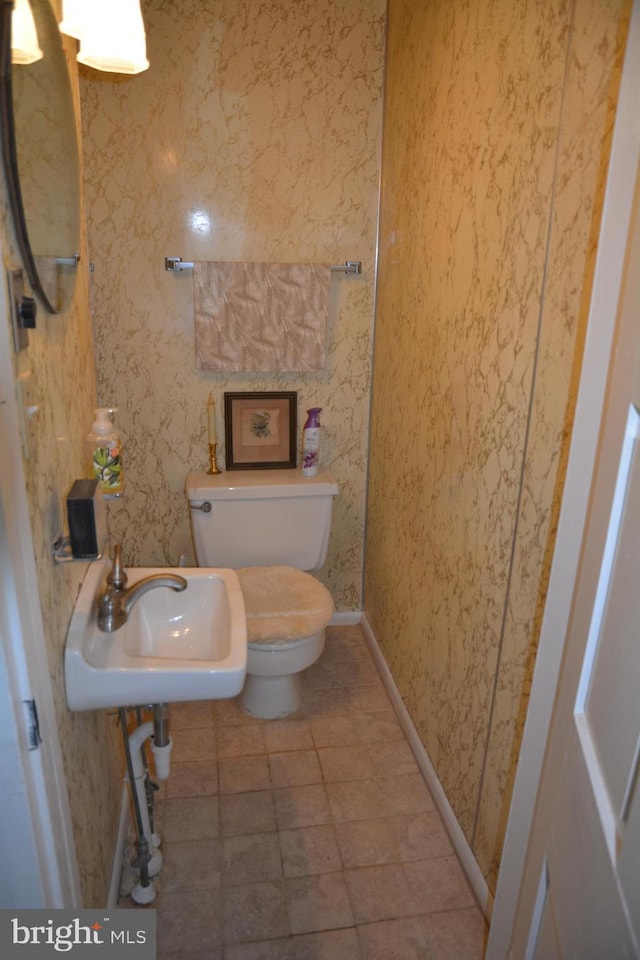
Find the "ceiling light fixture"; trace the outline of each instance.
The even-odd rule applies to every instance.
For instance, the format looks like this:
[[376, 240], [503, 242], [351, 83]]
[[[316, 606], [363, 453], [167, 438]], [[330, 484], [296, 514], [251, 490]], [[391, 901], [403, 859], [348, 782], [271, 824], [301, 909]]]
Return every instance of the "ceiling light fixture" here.
[[33, 63], [43, 58], [43, 53], [40, 47], [32, 11], [28, 0], [16, 0], [12, 14], [11, 37], [11, 43], [12, 63], [24, 65]]
[[64, 0], [63, 15], [59, 30], [80, 40], [80, 46], [77, 58], [80, 63], [102, 71], [129, 74], [136, 74], [148, 68], [149, 62], [146, 56], [146, 38], [139, 0]]

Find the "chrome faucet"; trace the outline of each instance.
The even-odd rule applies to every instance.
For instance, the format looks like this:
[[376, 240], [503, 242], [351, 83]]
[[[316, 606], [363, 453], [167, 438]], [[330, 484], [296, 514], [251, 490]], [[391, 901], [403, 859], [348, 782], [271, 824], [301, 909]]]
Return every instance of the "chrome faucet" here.
[[114, 545], [114, 556], [112, 568], [106, 579], [106, 587], [97, 600], [97, 626], [101, 631], [109, 633], [115, 631], [127, 621], [128, 615], [135, 602], [144, 594], [155, 587], [166, 586], [180, 592], [187, 588], [187, 579], [175, 574], [153, 574], [140, 580], [127, 589], [127, 575], [123, 568], [121, 556], [121, 545]]

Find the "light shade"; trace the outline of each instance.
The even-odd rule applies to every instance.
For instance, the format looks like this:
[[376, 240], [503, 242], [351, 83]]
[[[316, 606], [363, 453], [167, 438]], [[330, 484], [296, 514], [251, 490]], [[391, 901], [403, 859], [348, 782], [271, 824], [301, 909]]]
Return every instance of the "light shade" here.
[[146, 55], [146, 40], [139, 0], [65, 0], [63, 10], [63, 20], [59, 27], [62, 31], [81, 40], [77, 58], [79, 62], [102, 71], [130, 74], [136, 74], [148, 68], [149, 64]]
[[80, 40], [87, 28], [96, 4], [91, 0], [63, 0], [63, 18], [59, 26], [59, 31]]
[[40, 47], [32, 11], [28, 0], [16, 0], [12, 15], [11, 43], [12, 63], [26, 65], [42, 59], [43, 53]]

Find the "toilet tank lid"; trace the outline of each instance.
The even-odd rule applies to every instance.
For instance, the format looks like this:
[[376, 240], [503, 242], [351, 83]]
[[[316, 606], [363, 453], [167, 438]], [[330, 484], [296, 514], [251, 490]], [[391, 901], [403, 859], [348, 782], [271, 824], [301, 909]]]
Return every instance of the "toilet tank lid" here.
[[185, 488], [187, 497], [190, 501], [295, 497], [337, 495], [339, 491], [338, 485], [330, 471], [320, 471], [316, 477], [305, 479], [298, 470], [278, 469], [268, 470], [226, 471], [216, 475], [211, 475], [204, 472], [195, 472], [187, 474]]

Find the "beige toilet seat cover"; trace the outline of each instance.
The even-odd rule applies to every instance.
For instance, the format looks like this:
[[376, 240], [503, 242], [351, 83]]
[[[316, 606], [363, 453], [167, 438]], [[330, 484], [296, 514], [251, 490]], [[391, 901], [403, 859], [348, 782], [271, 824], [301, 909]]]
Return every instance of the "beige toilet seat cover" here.
[[257, 643], [285, 643], [308, 636], [325, 627], [331, 618], [335, 608], [333, 600], [328, 590], [310, 574], [288, 566], [241, 567], [237, 572], [243, 594], [247, 619], [248, 642]]

